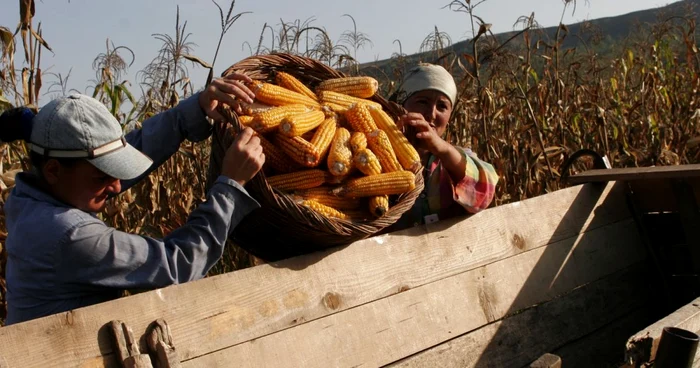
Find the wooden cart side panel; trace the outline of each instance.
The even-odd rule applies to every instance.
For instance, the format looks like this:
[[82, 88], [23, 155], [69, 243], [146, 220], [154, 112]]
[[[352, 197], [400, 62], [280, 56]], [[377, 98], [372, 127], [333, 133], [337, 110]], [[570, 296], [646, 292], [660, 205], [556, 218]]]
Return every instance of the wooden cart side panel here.
[[636, 366], [640, 364], [647, 363], [654, 359], [664, 327], [678, 327], [696, 333], [700, 333], [700, 297], [696, 299], [672, 313], [636, 333], [628, 339], [626, 347], [626, 359], [628, 363]]
[[700, 177], [700, 164], [688, 164], [686, 165], [672, 165], [664, 166], [636, 167], [588, 170], [569, 177], [568, 182], [572, 185], [595, 182], [639, 180], [656, 179], [683, 179], [695, 177]]
[[[457, 337], [446, 342], [386, 366], [392, 368], [408, 368], [431, 367], [451, 368], [484, 367], [522, 367], [545, 352], [552, 352], [557, 355], [561, 354], [559, 349], [643, 307], [647, 297], [644, 292], [647, 285], [643, 264], [637, 264], [579, 288], [567, 294]], [[587, 365], [586, 360], [576, 361], [564, 359], [570, 355], [567, 350], [563, 350], [563, 367], [591, 367], [600, 365]], [[579, 346], [581, 358], [589, 359], [602, 351], [595, 351], [585, 346]], [[611, 341], [617, 341], [618, 356], [623, 357], [624, 337], [617, 336], [617, 340], [609, 339], [601, 345], [609, 345]]]
[[[373, 367], [385, 365], [442, 343], [532, 306], [544, 303], [570, 291], [642, 262], [647, 257], [640, 244], [634, 223], [630, 220], [608, 226], [509, 258], [392, 296], [206, 355], [183, 363], [183, 367], [227, 367], [234, 361], [238, 367]], [[576, 307], [592, 314], [600, 313], [600, 304], [605, 304], [607, 298], [612, 298], [614, 303], [619, 303], [614, 294], [628, 295], [621, 290], [600, 291], [599, 298], [589, 306], [585, 303]], [[539, 351], [523, 360], [523, 364], [533, 360], [546, 351]], [[504, 332], [497, 327], [495, 331], [501, 336]], [[523, 287], [531, 281], [532, 288]], [[510, 350], [510, 354], [516, 355], [520, 352]], [[618, 288], [626, 287], [617, 283]]]
[[612, 224], [627, 220], [630, 215], [625, 204], [624, 186], [612, 183], [603, 186], [589, 185], [568, 188], [543, 196], [487, 210], [466, 219], [455, 219], [364, 240], [343, 248], [259, 266], [180, 285], [173, 286], [0, 329], [0, 356], [12, 367], [43, 366], [48, 360], [57, 366], [116, 366], [105, 326], [112, 319], [120, 319], [132, 327], [136, 334], [142, 334], [153, 320], [162, 318], [168, 321], [181, 358], [187, 360], [264, 336], [455, 275]]

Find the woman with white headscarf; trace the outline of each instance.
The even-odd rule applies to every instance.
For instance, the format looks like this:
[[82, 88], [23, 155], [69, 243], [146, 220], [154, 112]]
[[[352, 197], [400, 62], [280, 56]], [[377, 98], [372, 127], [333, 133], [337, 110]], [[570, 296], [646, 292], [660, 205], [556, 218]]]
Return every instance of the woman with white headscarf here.
[[398, 124], [403, 127], [407, 137], [417, 149], [420, 154], [424, 168], [425, 189], [414, 205], [389, 231], [433, 222], [451, 217], [476, 213], [488, 207], [493, 199], [498, 176], [492, 165], [479, 159], [468, 149], [450, 144], [444, 138], [457, 97], [457, 88], [453, 78], [442, 66], [431, 64], [421, 63], [406, 74], [397, 94], [397, 102], [407, 110], [407, 114], [401, 117]]

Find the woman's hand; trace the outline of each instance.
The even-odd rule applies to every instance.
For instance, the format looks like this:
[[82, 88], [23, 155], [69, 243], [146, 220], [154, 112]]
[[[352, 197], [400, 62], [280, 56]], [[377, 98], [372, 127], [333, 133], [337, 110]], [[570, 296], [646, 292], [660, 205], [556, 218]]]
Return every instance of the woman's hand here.
[[236, 113], [241, 114], [242, 112], [240, 104], [241, 101], [250, 104], [254, 102], [255, 94], [246, 85], [246, 83], [252, 83], [252, 79], [244, 74], [238, 73], [233, 73], [222, 78], [214, 79], [200, 95], [199, 100], [200, 105], [206, 115], [215, 120], [221, 120], [224, 118], [216, 110], [220, 103], [226, 104], [233, 108]]
[[401, 116], [397, 124], [400, 129], [407, 127], [406, 132], [413, 132], [406, 135], [413, 135], [412, 133], [415, 133], [415, 139], [412, 137], [406, 137], [418, 147], [429, 151], [435, 155], [439, 155], [449, 148], [449, 144], [440, 137], [437, 132], [434, 125], [428, 123], [420, 113], [412, 113], [410, 112], [405, 115]]
[[230, 178], [243, 186], [258, 173], [265, 161], [265, 156], [260, 142], [260, 138], [256, 136], [252, 128], [246, 126], [235, 138], [227, 150], [224, 157], [221, 172], [221, 174]]
[[429, 151], [441, 161], [454, 183], [460, 182], [466, 176], [466, 158], [453, 146], [439, 136], [434, 125], [428, 123], [420, 113], [408, 113], [400, 118], [396, 125], [410, 127], [407, 130], [415, 132], [415, 139], [412, 141], [411, 133], [407, 133], [407, 137], [417, 148], [421, 148]]

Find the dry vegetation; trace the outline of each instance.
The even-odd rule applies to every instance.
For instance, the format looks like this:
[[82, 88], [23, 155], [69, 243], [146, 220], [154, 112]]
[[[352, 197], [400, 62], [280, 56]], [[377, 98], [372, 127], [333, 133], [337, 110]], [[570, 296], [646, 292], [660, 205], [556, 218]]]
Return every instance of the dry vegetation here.
[[[448, 51], [451, 38], [436, 27], [422, 42], [420, 60], [443, 64], [457, 76], [461, 93], [449, 138], [453, 143], [469, 146], [479, 155], [495, 165], [501, 177], [494, 206], [520, 200], [559, 189], [562, 163], [579, 149], [590, 149], [608, 156], [613, 167], [698, 163], [698, 142], [700, 67], [694, 9], [686, 9], [681, 15], [660, 13], [655, 24], [639, 24], [625, 40], [603, 53], [597, 51], [605, 38], [593, 24], [584, 24], [579, 33], [570, 35], [568, 27], [562, 23], [553, 37], [546, 36], [533, 17], [524, 17], [515, 22], [520, 31], [503, 41], [489, 31], [490, 26], [477, 16], [478, 6], [485, 1], [454, 0], [444, 10], [464, 12], [475, 36], [468, 55]], [[193, 86], [188, 77], [188, 64], [208, 68], [213, 77], [213, 66], [192, 55], [193, 47], [178, 12], [174, 33], [154, 36], [163, 44], [153, 61], [138, 74], [141, 93], [138, 99], [130, 82], [121, 79], [135, 56], [127, 46], [115, 46], [107, 39], [105, 51], [94, 59], [95, 80], [90, 92], [106, 104], [127, 129], [172, 106], [203, 86]], [[160, 237], [183, 224], [192, 208], [202, 200], [206, 184], [209, 141], [197, 144], [185, 143], [174, 157], [146, 179], [112, 202], [100, 216], [110, 225], [122, 230]], [[280, 23], [276, 28], [266, 24], [261, 31], [257, 44], [242, 43], [251, 55], [284, 52], [311, 57], [351, 74], [371, 73], [381, 81], [380, 92], [389, 97], [401, 76], [416, 61], [402, 52], [400, 39], [394, 41], [400, 48], [392, 57], [389, 69], [363, 68], [354, 58], [358, 50], [371, 43], [370, 37], [359, 31], [352, 15], [344, 15], [353, 26], [335, 42], [312, 18]], [[69, 75], [41, 73], [41, 55], [50, 49], [36, 20], [33, 0], [21, 0], [21, 17], [18, 32], [0, 26], [0, 111], [16, 105], [38, 106], [41, 96], [53, 97], [66, 94]], [[0, 164], [2, 199], [12, 189], [14, 172], [28, 169], [27, 150], [23, 143], [0, 144]], [[211, 275], [249, 266], [249, 257], [232, 245]], [[4, 218], [0, 212], [0, 322], [3, 315], [5, 240]], [[220, 9], [222, 36], [243, 13], [233, 14], [233, 2], [228, 9]], [[574, 37], [580, 41], [575, 49], [563, 49], [563, 42]], [[563, 0], [564, 11], [572, 10], [576, 0]]]

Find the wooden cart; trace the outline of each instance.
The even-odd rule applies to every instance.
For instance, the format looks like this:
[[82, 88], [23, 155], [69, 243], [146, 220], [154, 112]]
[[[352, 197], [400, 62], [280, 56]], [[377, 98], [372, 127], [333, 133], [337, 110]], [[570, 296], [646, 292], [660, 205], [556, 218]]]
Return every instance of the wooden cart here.
[[[145, 365], [178, 367], [525, 367], [529, 366], [602, 367], [638, 366], [652, 358], [659, 332], [657, 322], [700, 329], [699, 308], [691, 303], [698, 295], [700, 260], [697, 197], [700, 165], [664, 168], [591, 170], [569, 178], [573, 186], [534, 198], [486, 210], [470, 217], [453, 219], [366, 239], [346, 246], [148, 292], [15, 325], [0, 328], [0, 367], [121, 367], [123, 359], [138, 367], [136, 355], [149, 352], [148, 336], [159, 336], [161, 355], [140, 356]], [[116, 349], [114, 327], [122, 333], [124, 350]], [[150, 335], [154, 321], [160, 321], [162, 334]], [[129, 330], [135, 341], [129, 352]]]

